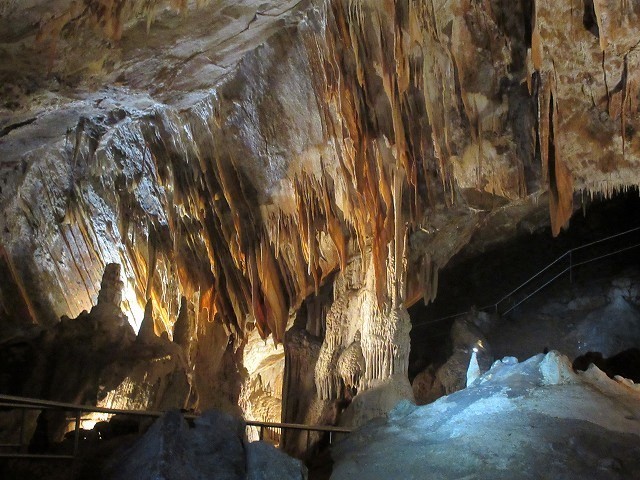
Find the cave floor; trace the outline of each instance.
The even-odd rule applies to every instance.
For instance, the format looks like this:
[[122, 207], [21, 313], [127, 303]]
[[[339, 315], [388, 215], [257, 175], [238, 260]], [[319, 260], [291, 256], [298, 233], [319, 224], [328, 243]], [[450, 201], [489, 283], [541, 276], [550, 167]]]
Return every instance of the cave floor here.
[[370, 480], [383, 479], [533, 479], [636, 479], [640, 477], [640, 387], [614, 381], [595, 368], [579, 375], [574, 373], [567, 358], [551, 351], [547, 356], [540, 354], [520, 364], [511, 358], [498, 363], [473, 386], [442, 398], [429, 405], [417, 407], [409, 402], [400, 403], [386, 418], [376, 420], [355, 432], [334, 448], [335, 465], [332, 480], [363, 478]]

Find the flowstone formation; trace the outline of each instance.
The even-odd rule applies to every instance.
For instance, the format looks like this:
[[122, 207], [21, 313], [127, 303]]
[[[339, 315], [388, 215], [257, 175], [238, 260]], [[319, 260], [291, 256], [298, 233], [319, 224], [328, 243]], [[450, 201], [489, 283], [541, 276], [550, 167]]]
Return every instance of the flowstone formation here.
[[394, 252], [390, 251], [390, 260], [386, 268], [387, 284], [391, 290], [384, 296], [385, 302], [381, 305], [377, 302], [376, 289], [376, 279], [372, 262], [366, 264], [367, 257], [359, 257], [350, 262], [334, 281], [334, 299], [326, 315], [324, 339], [315, 368], [316, 389], [321, 400], [340, 399], [353, 396], [352, 388], [356, 391], [365, 390], [377, 381], [384, 380], [396, 374], [406, 375], [408, 366], [410, 319], [403, 302], [404, 275], [402, 271], [395, 269]]
[[[640, 68], [640, 5], [636, 2], [590, 2], [557, 4], [549, 0], [483, 1], [250, 0], [12, 1], [0, 1], [0, 259], [1, 321], [9, 336], [32, 325], [51, 326], [64, 314], [74, 318], [94, 303], [104, 266], [118, 262], [123, 270], [123, 309], [135, 331], [140, 328], [149, 299], [153, 303], [155, 331], [188, 343], [189, 376], [197, 386], [200, 405], [235, 409], [244, 386], [242, 360], [249, 330], [282, 343], [296, 313], [307, 299], [338, 277], [322, 336], [314, 382], [321, 401], [342, 399], [344, 384], [361, 391], [407, 371], [409, 321], [406, 308], [417, 301], [436, 298], [439, 268], [475, 237], [490, 241], [517, 234], [541, 205], [548, 206], [553, 234], [566, 227], [578, 201], [640, 185]], [[174, 325], [185, 311], [194, 313], [185, 330]], [[350, 281], [351, 262], [360, 262]], [[143, 337], [153, 339], [146, 323]]]
[[345, 388], [349, 390], [358, 388], [360, 380], [366, 370], [366, 364], [361, 345], [361, 335], [358, 330], [355, 335], [352, 343], [341, 352], [336, 365], [338, 374], [342, 381]]
[[545, 355], [540, 354], [520, 363], [511, 356], [498, 361], [470, 387], [442, 398], [429, 405], [419, 407], [406, 402], [398, 404], [386, 417], [371, 422], [334, 447], [333, 456], [335, 463], [331, 478], [337, 480], [357, 477], [370, 479], [407, 478], [423, 478], [428, 471], [430, 478], [444, 479], [472, 477], [482, 479], [534, 479], [546, 477], [572, 479], [636, 479], [640, 473], [640, 401], [640, 387], [626, 380], [612, 380], [595, 366], [583, 373], [575, 373], [568, 358], [553, 351]]

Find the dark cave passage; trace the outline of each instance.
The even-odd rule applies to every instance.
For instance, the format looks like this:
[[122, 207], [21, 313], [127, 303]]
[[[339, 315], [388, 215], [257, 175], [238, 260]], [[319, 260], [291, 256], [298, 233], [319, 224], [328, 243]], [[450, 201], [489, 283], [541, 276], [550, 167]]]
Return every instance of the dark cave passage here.
[[[525, 282], [549, 264], [571, 250], [640, 226], [640, 197], [635, 189], [606, 200], [595, 199], [581, 211], [575, 211], [569, 228], [554, 239], [549, 227], [539, 229], [531, 234], [519, 236], [510, 241], [472, 256], [463, 249], [440, 271], [438, 298], [426, 307], [421, 301], [409, 308], [412, 324], [409, 375], [410, 380], [429, 364], [442, 364], [451, 353], [452, 348], [449, 333], [455, 318], [444, 318], [476, 308], [492, 313], [496, 302]], [[533, 308], [532, 305], [561, 288], [568, 288], [573, 284], [584, 285], [602, 278], [607, 278], [640, 265], [640, 234], [639, 230], [576, 250], [558, 261], [519, 292], [503, 301], [498, 308], [501, 314], [510, 309], [503, 319], [507, 322], [525, 308]], [[541, 290], [520, 306], [511, 311], [510, 308], [542, 286]], [[582, 265], [580, 263], [601, 256], [605, 258]], [[562, 272], [569, 267], [569, 261], [574, 265], [570, 272]], [[556, 280], [543, 287], [557, 275]]]

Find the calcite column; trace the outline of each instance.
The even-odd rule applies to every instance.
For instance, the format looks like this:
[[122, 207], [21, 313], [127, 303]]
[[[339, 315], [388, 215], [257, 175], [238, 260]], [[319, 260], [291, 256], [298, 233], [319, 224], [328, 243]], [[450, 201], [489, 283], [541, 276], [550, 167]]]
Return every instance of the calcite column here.
[[366, 389], [378, 380], [384, 380], [396, 374], [402, 374], [407, 375], [410, 346], [410, 339], [409, 334], [411, 327], [410, 319], [406, 308], [393, 305], [385, 306], [381, 309], [367, 302], [370, 314], [365, 316], [362, 335], [362, 349], [366, 367], [360, 383], [362, 389]]
[[[388, 292], [382, 304], [379, 303], [376, 291], [373, 264], [369, 262], [366, 273], [362, 274], [363, 262], [360, 258], [349, 264], [345, 272], [341, 273], [335, 283], [334, 300], [326, 317], [326, 332], [319, 356], [315, 371], [316, 388], [321, 399], [339, 399], [343, 397], [345, 385], [351, 382], [351, 378], [344, 378], [337, 365], [344, 365], [347, 353], [355, 359], [355, 364], [349, 367], [349, 377], [354, 373], [358, 376], [358, 385], [349, 385], [361, 391], [370, 387], [378, 381], [384, 380], [396, 374], [407, 374], [410, 343], [409, 333], [411, 326], [407, 310], [399, 299], [398, 289], [398, 281], [402, 282], [402, 272], [396, 272], [395, 264], [392, 260], [388, 261]], [[364, 361], [364, 369], [356, 372], [358, 357], [352, 350], [359, 348]]]

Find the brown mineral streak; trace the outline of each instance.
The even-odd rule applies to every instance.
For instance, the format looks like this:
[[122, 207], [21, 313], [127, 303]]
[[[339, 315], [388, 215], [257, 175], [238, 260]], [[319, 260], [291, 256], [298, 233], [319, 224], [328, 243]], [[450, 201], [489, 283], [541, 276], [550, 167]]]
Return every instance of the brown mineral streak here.
[[[573, 211], [574, 188], [609, 193], [631, 182], [595, 160], [584, 170], [580, 139], [593, 150], [600, 146], [617, 166], [623, 154], [630, 170], [637, 164], [638, 136], [626, 134], [638, 126], [638, 44], [623, 39], [635, 17], [631, 7], [616, 14], [612, 2], [594, 0], [599, 40], [580, 26], [579, 13], [547, 0], [535, 0], [529, 40], [509, 36], [495, 4], [465, 0], [453, 7], [445, 2], [328, 0], [320, 5], [321, 27], [295, 30], [303, 42], [282, 41], [275, 33], [264, 41], [282, 53], [293, 43], [302, 50], [316, 107], [325, 146], [320, 167], [292, 165], [280, 181], [290, 193], [287, 206], [270, 199], [257, 206], [254, 196], [265, 195], [246, 173], [245, 164], [265, 165], [272, 160], [235, 152], [237, 136], [230, 119], [234, 103], [243, 103], [231, 80], [195, 106], [135, 120], [143, 142], [136, 148], [147, 165], [142, 173], [160, 190], [168, 225], [162, 225], [137, 206], [132, 180], [122, 177], [126, 187], [115, 196], [120, 222], [111, 231], [95, 232], [91, 219], [96, 209], [80, 197], [68, 201], [76, 229], [61, 232], [70, 252], [81, 252], [77, 270], [95, 270], [81, 279], [88, 297], [94, 293], [98, 267], [103, 268], [108, 251], [101, 236], [126, 245], [121, 252], [141, 303], [152, 297], [159, 318], [168, 331], [178, 305], [169, 306], [163, 284], [197, 304], [199, 319], [224, 323], [228, 330], [242, 337], [247, 315], [254, 316], [260, 334], [282, 342], [291, 309], [295, 309], [336, 270], [344, 271], [354, 255], [363, 257], [362, 277], [371, 263], [378, 308], [404, 302], [405, 285], [397, 289], [387, 275], [392, 264], [397, 278], [406, 273], [407, 239], [437, 208], [463, 208], [467, 189], [515, 200], [528, 193], [523, 165], [535, 162], [523, 154], [540, 147], [540, 185], [550, 193], [549, 209], [554, 236], [566, 225]], [[39, 38], [55, 47], [65, 29], [89, 28], [93, 34], [117, 43], [126, 40], [128, 25], [141, 15], [151, 19], [166, 4], [186, 14], [191, 7], [186, 0], [158, 1], [83, 0], [41, 22]], [[409, 289], [412, 302], [421, 290], [426, 302], [436, 298], [438, 270], [447, 259], [427, 250], [414, 262], [423, 266]], [[501, 83], [516, 91], [518, 83], [530, 85], [530, 96], [520, 102], [537, 104], [537, 117], [528, 125], [525, 141], [515, 136], [508, 111], [519, 106], [505, 91]], [[82, 164], [83, 149], [93, 138], [88, 125], [79, 121], [72, 164]], [[515, 42], [528, 42], [531, 49], [525, 49], [531, 72], [513, 72]], [[105, 158], [118, 146], [103, 137], [98, 139]], [[277, 143], [284, 132], [270, 132], [264, 143]], [[614, 121], [618, 134], [601, 133]], [[597, 129], [602, 139], [588, 133], [587, 128]], [[567, 41], [568, 25], [576, 42]], [[531, 74], [538, 75], [536, 91]], [[579, 78], [580, 68], [590, 74]], [[589, 95], [588, 106], [579, 104]]]

